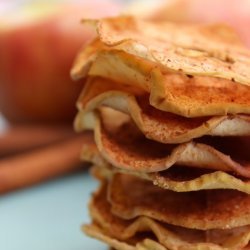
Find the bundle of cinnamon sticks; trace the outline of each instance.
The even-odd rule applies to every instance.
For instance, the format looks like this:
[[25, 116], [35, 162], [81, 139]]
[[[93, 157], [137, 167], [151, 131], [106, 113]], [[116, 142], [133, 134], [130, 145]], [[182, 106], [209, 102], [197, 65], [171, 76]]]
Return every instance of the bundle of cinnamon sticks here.
[[4, 193], [36, 184], [58, 176], [79, 170], [82, 168], [82, 164], [79, 159], [81, 148], [84, 142], [91, 140], [91, 134], [87, 133], [76, 135], [71, 126], [56, 126], [48, 125], [44, 126], [40, 125], [19, 125], [10, 127], [9, 129], [0, 135], [0, 194], [4, 194]]

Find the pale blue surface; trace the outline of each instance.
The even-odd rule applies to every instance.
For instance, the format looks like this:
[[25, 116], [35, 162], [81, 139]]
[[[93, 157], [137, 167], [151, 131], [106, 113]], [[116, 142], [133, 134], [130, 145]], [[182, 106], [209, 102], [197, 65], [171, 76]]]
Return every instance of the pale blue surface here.
[[13, 193], [0, 198], [0, 250], [106, 250], [107, 247], [95, 240], [86, 237], [80, 230], [81, 224], [89, 221], [87, 206], [91, 192], [93, 192], [97, 184], [87, 173], [82, 173], [66, 177], [28, 189]]

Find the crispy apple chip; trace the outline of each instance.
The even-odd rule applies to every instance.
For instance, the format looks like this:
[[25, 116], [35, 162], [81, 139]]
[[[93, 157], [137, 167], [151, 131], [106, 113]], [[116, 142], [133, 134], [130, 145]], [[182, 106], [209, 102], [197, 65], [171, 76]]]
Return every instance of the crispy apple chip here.
[[[232, 43], [223, 30], [213, 35], [213, 29], [202, 26], [184, 25], [168, 23], [154, 23], [143, 21], [128, 17], [119, 17], [91, 22], [96, 26], [99, 37], [85, 50], [80, 53], [71, 72], [73, 78], [84, 77], [88, 74], [101, 76], [124, 82], [128, 84], [134, 84], [150, 92], [150, 103], [157, 108], [166, 111], [189, 117], [212, 115], [223, 115], [229, 113], [250, 113], [249, 103], [250, 92], [249, 88], [250, 82], [250, 52], [238, 44]], [[92, 68], [88, 69], [92, 61]], [[242, 82], [245, 86], [235, 82]]]
[[[111, 164], [119, 168], [140, 172], [157, 172], [166, 170], [175, 165], [190, 166], [188, 167], [216, 170], [235, 173], [248, 179], [250, 175], [249, 161], [250, 162], [248, 150], [250, 141], [249, 137], [227, 137], [223, 138], [217, 137], [204, 137], [195, 142], [193, 141], [177, 145], [175, 144], [163, 144], [146, 138], [137, 128], [127, 115], [109, 108], [102, 108], [98, 114], [92, 113], [87, 113], [86, 119], [81, 119], [81, 124], [82, 128], [93, 129], [95, 136], [95, 141], [102, 156]], [[76, 120], [76, 124], [80, 121]], [[92, 116], [90, 119], [89, 114]]]
[[112, 178], [109, 187], [108, 199], [111, 203], [111, 209], [112, 213], [127, 221], [141, 216], [145, 216], [159, 221], [178, 226], [194, 229], [204, 230], [215, 229], [229, 229], [237, 227], [250, 225], [250, 196], [241, 192], [230, 190], [205, 190], [194, 192], [180, 193], [163, 189], [153, 185], [149, 182], [140, 178], [124, 174], [115, 174]]
[[206, 171], [208, 170], [190, 168], [178, 166], [174, 166], [174, 167], [164, 171], [153, 173], [143, 173], [134, 171], [130, 171], [114, 167], [109, 164], [96, 152], [95, 157], [93, 157], [93, 153], [90, 158], [89, 149], [88, 151], [86, 147], [83, 152], [82, 157], [85, 161], [90, 162], [94, 164], [92, 171], [95, 176], [102, 176], [109, 179], [116, 173], [120, 173], [127, 174], [149, 181], [153, 184], [161, 188], [178, 192], [187, 192], [203, 190], [220, 189], [228, 189], [237, 190], [245, 193], [250, 194], [250, 182], [248, 181], [221, 171]]
[[155, 241], [156, 240], [150, 240], [146, 236], [144, 240], [140, 239], [143, 237], [134, 237], [128, 241], [120, 241], [114, 238], [108, 234], [98, 225], [94, 223], [92, 224], [83, 226], [83, 229], [84, 233], [85, 233], [91, 237], [95, 238], [106, 243], [113, 248], [110, 249], [113, 250], [170, 250], [168, 249], [167, 249], [163, 246]]
[[[98, 20], [86, 21], [92, 23], [97, 30], [98, 36], [104, 46], [109, 47], [109, 49], [120, 49], [127, 52], [158, 63], [164, 66], [167, 70], [174, 71], [182, 70], [187, 74], [210, 75], [230, 79], [234, 78], [238, 81], [249, 85], [249, 72], [246, 64], [250, 63], [250, 52], [241, 45], [229, 29], [219, 25], [206, 26], [202, 25], [183, 25], [166, 22], [149, 22], [140, 20], [130, 17], [120, 17]], [[83, 60], [79, 60], [78, 65], [86, 62]]]
[[120, 241], [116, 239], [112, 238], [112, 236], [108, 235], [100, 226], [93, 223], [90, 225], [86, 225], [82, 227], [83, 232], [89, 236], [99, 240], [106, 243], [111, 247], [114, 247], [110, 250], [137, 250], [136, 246], [123, 242]]
[[[126, 226], [126, 221], [124, 221], [111, 215], [110, 210], [110, 206], [107, 200], [107, 182], [103, 179], [101, 179], [102, 184], [99, 189], [94, 195], [89, 208], [92, 216], [93, 222], [91, 225], [84, 225], [82, 229], [88, 235], [102, 241], [106, 243], [111, 247], [118, 250], [167, 250], [167, 249], [154, 240], [148, 240], [154, 235], [150, 233], [140, 233], [142, 232], [129, 233], [132, 237], [122, 237], [124, 239], [119, 240], [120, 237], [115, 238], [109, 227], [109, 223], [112, 223], [112, 218], [114, 219], [113, 223], [114, 229], [116, 234], [121, 231], [122, 227], [124, 227], [124, 223]], [[119, 226], [119, 222], [125, 222], [120, 225]]]
[[[159, 222], [148, 217], [139, 217], [134, 220], [125, 220], [111, 213], [112, 207], [107, 200], [107, 184], [103, 184], [102, 186], [94, 196], [90, 205], [90, 212], [93, 220], [99, 227], [104, 232], [114, 240], [125, 243], [135, 241], [137, 250], [138, 244], [145, 246], [149, 245], [158, 245], [170, 250], [179, 249], [216, 249], [220, 250], [225, 249], [243, 249], [247, 246], [250, 239], [250, 230], [249, 226], [245, 226], [237, 228], [224, 230], [209, 230], [203, 231], [184, 228]], [[153, 235], [157, 238], [155, 239], [151, 236]], [[155, 250], [159, 248], [151, 248]]]
[[84, 144], [82, 149], [81, 156], [82, 161], [89, 162], [95, 166], [92, 170], [95, 174], [95, 176], [103, 176], [103, 178], [111, 178], [114, 173], [120, 173], [129, 174], [147, 180], [151, 182], [155, 185], [159, 187], [177, 192], [186, 192], [202, 190], [217, 189], [232, 189], [240, 191], [245, 193], [250, 194], [250, 183], [247, 179], [241, 178], [222, 171], [212, 171], [204, 169], [199, 169], [176, 166], [163, 171], [151, 173], [144, 172], [144, 173], [136, 171], [123, 169], [114, 167], [103, 158], [100, 154], [96, 145], [93, 141], [89, 140], [89, 142]]
[[99, 38], [105, 45], [126, 51], [126, 52], [157, 63], [162, 66], [168, 71], [177, 71], [182, 70], [185, 74], [196, 75], [202, 75], [211, 76], [228, 79], [232, 79], [243, 84], [250, 85], [250, 73], [249, 69], [250, 63], [250, 51], [240, 45], [232, 43], [218, 33], [215, 26], [213, 34], [211, 26], [207, 27], [203, 25], [183, 25], [165, 22], [149, 22], [130, 17], [118, 17], [99, 20], [94, 22]]
[[74, 67], [72, 67], [71, 72], [70, 72], [73, 79], [77, 80], [78, 79], [86, 76], [87, 75], [90, 68], [90, 67], [96, 58], [96, 57], [98, 53], [99, 52], [105, 49], [106, 46], [98, 39], [96, 38], [86, 46], [85, 44], [84, 47], [77, 55], [74, 62]]
[[114, 173], [120, 173], [129, 174], [147, 180], [151, 182], [155, 185], [159, 187], [177, 192], [186, 192], [202, 190], [217, 189], [232, 189], [240, 191], [245, 193], [250, 194], [250, 184], [249, 180], [235, 176], [225, 172], [221, 171], [212, 171], [204, 169], [192, 168], [177, 166], [176, 165], [173, 167], [163, 171], [151, 173], [128, 170], [117, 168], [108, 163], [100, 154], [98, 150], [96, 145], [93, 143], [86, 144], [86, 142], [82, 148], [81, 157], [82, 160], [93, 164], [92, 172], [99, 176], [104, 176], [104, 178], [111, 178]]
[[[130, 85], [120, 84], [107, 79], [99, 78], [93, 78], [88, 80], [78, 101], [79, 117], [78, 119], [81, 120], [81, 111], [83, 116], [88, 111], [94, 110], [101, 106], [107, 106], [119, 111], [129, 114], [138, 127], [147, 138], [164, 143], [179, 143], [186, 142], [205, 135], [222, 136], [237, 136], [250, 135], [250, 116], [244, 115], [234, 115], [192, 118], [187, 118], [170, 113], [161, 111], [156, 109], [149, 104], [149, 96], [144, 92], [137, 89]], [[79, 122], [77, 130], [81, 130], [81, 123]]]
[[163, 73], [159, 66], [144, 59], [119, 51], [111, 50], [113, 51], [101, 51], [90, 69], [89, 74], [95, 76], [99, 76], [141, 88], [150, 93], [150, 104], [158, 109], [187, 117], [194, 117], [214, 115], [220, 115], [242, 113], [250, 114], [250, 87], [231, 81], [225, 79], [221, 79], [209, 76], [196, 76], [186, 75], [182, 72], [176, 73], [173, 72]]
[[221, 171], [212, 171], [204, 169], [186, 168], [188, 167], [175, 166], [166, 170], [152, 173], [140, 172], [118, 168], [115, 167], [108, 163], [100, 154], [98, 150], [96, 145], [92, 143], [87, 144], [85, 143], [82, 149], [81, 156], [81, 160], [92, 163], [95, 166], [91, 169], [95, 176], [105, 176], [102, 178], [111, 178], [114, 173], [120, 173], [129, 174], [147, 180], [151, 182], [155, 185], [161, 188], [171, 190], [177, 192], [186, 192], [202, 190], [217, 189], [232, 189], [240, 191], [245, 193], [250, 194], [250, 184], [249, 180], [235, 176], [225, 172]]

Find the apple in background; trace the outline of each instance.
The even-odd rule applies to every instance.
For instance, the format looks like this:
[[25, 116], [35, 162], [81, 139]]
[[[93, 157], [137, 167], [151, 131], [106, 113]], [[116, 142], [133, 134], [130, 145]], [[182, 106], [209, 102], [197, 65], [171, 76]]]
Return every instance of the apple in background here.
[[54, 4], [48, 4], [39, 3], [28, 5], [16, 6], [4, 12], [1, 8], [0, 23], [0, 112], [11, 122], [53, 122], [72, 121], [75, 114], [75, 102], [82, 88], [83, 82], [73, 82], [70, 78], [69, 72], [76, 54], [78, 50], [94, 36], [94, 31], [80, 24], [81, 18], [96, 18], [118, 14], [120, 7], [109, 1], [93, 0], [89, 1]]

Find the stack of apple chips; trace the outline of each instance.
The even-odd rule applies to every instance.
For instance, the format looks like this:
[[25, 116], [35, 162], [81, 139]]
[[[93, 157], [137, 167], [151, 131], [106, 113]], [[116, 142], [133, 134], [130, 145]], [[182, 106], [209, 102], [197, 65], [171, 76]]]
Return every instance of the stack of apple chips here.
[[94, 130], [94, 144], [84, 145], [82, 159], [94, 163], [92, 170], [93, 175], [100, 180], [101, 185], [92, 198], [90, 205], [92, 224], [84, 227], [85, 233], [107, 243], [113, 248], [119, 250], [132, 250], [217, 249], [250, 249], [250, 136], [250, 52], [242, 46], [237, 37], [229, 28], [219, 25], [207, 26], [179, 25], [171, 23], [152, 23], [129, 17], [117, 17], [117, 18], [89, 21], [97, 30], [97, 38], [85, 49], [79, 53], [71, 73], [74, 78], [86, 77], [86, 83], [78, 102], [79, 112], [75, 121], [76, 130]]

